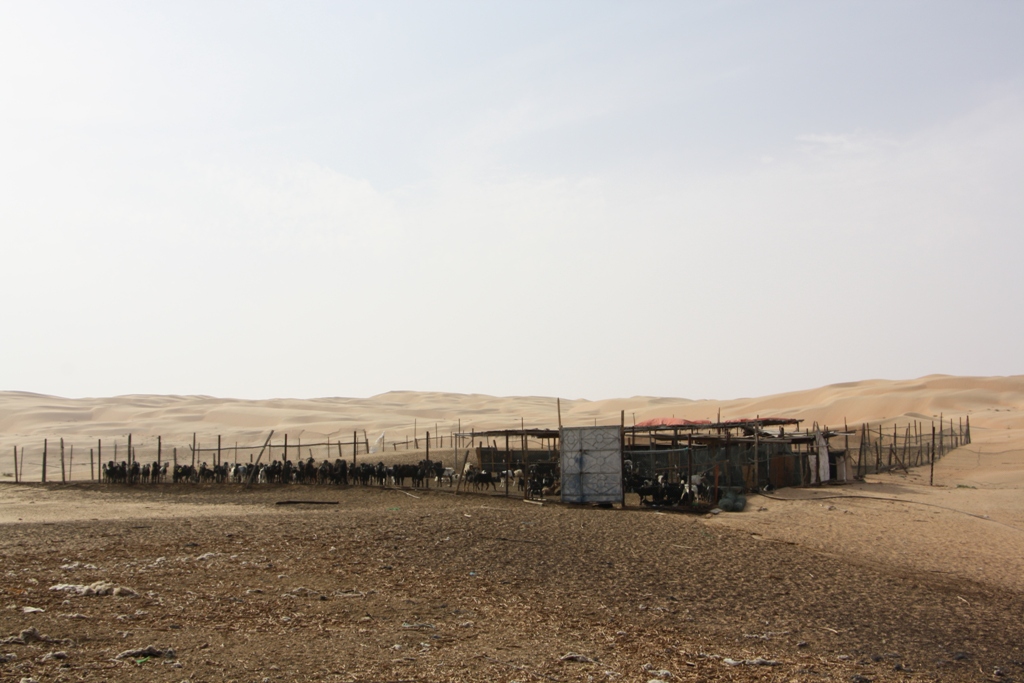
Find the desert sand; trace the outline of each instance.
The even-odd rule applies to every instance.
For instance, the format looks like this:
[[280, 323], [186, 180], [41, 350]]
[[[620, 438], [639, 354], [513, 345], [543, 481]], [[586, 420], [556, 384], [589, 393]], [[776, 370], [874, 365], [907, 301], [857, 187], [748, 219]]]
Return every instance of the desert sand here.
[[[484, 395], [394, 391], [367, 398], [340, 398], [244, 400], [203, 396], [134, 395], [105, 398], [69, 399], [23, 392], [0, 392], [0, 473], [13, 469], [13, 447], [25, 448], [26, 468], [38, 467], [45, 438], [56, 448], [60, 438], [76, 449], [76, 473], [87, 470], [87, 451], [103, 439], [104, 459], [108, 459], [116, 442], [123, 448], [129, 432], [142, 462], [155, 455], [157, 435], [161, 436], [167, 453], [174, 447], [186, 454], [194, 433], [201, 447], [215, 446], [219, 434], [224, 447], [261, 444], [271, 428], [277, 440], [287, 433], [292, 443], [359, 438], [375, 442], [383, 435], [387, 444], [423, 436], [428, 431], [446, 438], [456, 430], [558, 426], [558, 414], [555, 397], [497, 397]], [[957, 377], [936, 375], [913, 380], [865, 380], [764, 397], [723, 400], [641, 397], [594, 401], [561, 399], [561, 418], [564, 425], [618, 424], [623, 414], [627, 423], [662, 416], [702, 419], [774, 416], [803, 419], [807, 425], [904, 424], [911, 420], [960, 419], [969, 415], [975, 431], [1024, 429], [1024, 377]]]
[[[934, 376], [914, 380], [857, 382], [761, 398], [709, 401], [640, 397], [602, 401], [562, 401], [563, 424], [608, 424], [671, 415], [690, 418], [784, 416], [831, 425], [970, 418], [973, 441], [937, 462], [931, 486], [927, 467], [869, 476], [864, 482], [751, 495], [746, 512], [698, 517], [647, 510], [599, 511], [450, 494], [281, 487], [263, 492], [221, 487], [110, 487], [97, 484], [0, 485], [0, 546], [8, 572], [0, 586], [8, 610], [0, 612], [1, 637], [35, 624], [59, 637], [88, 633], [72, 669], [86, 680], [182, 679], [207, 680], [653, 680], [661, 668], [684, 680], [1006, 680], [1024, 675], [1020, 617], [1024, 596], [1024, 377], [977, 378]], [[0, 395], [0, 473], [9, 472], [13, 445], [38, 448], [42, 438], [87, 446], [97, 438], [122, 441], [128, 432], [147, 449], [158, 434], [180, 447], [197, 439], [256, 442], [271, 429], [308, 441], [364, 430], [395, 440], [430, 432], [519, 426], [550, 427], [557, 423], [555, 399], [395, 392], [366, 399], [240, 401], [205, 397], [136, 396], [72, 400], [9, 391]], [[40, 586], [70, 578], [127, 582], [148, 595], [141, 607], [111, 598], [65, 602], [30, 583], [38, 576]], [[104, 664], [120, 648], [151, 643], [175, 645], [184, 670]], [[264, 657], [261, 650], [271, 637], [299, 654], [328, 633], [351, 660], [314, 671], [301, 656]], [[339, 509], [274, 507], [277, 500], [304, 496], [337, 501]], [[22, 657], [19, 672], [57, 676], [56, 662], [30, 664]], [[73, 561], [96, 564], [96, 571], [57, 569]], [[89, 618], [73, 626], [60, 615], [80, 612]], [[35, 644], [34, 661], [56, 646]], [[774, 665], [730, 665], [728, 657]], [[46, 613], [22, 615], [22, 607], [41, 607]], [[230, 647], [248, 653], [245, 662], [230, 655]], [[572, 651], [586, 659], [562, 661]]]

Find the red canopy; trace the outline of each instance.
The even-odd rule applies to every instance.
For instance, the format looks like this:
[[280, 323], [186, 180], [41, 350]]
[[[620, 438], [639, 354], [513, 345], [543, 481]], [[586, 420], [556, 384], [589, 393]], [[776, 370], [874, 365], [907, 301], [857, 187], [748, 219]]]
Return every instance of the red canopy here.
[[671, 417], [667, 418], [654, 418], [636, 423], [635, 427], [681, 426], [708, 425], [713, 423], [709, 420], [689, 420], [678, 418]]

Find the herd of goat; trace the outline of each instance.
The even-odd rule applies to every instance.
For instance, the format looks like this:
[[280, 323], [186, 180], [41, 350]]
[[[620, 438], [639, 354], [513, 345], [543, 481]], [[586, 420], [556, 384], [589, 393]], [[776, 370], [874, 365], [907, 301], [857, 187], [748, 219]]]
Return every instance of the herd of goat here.
[[404, 486], [408, 483], [417, 488], [427, 486], [432, 482], [450, 487], [457, 484], [461, 476], [466, 487], [497, 490], [498, 486], [508, 486], [537, 495], [554, 485], [554, 469], [535, 465], [526, 472], [520, 469], [492, 473], [467, 463], [461, 475], [438, 461], [422, 460], [416, 464], [399, 464], [388, 466], [381, 462], [351, 465], [343, 459], [316, 461], [310, 458], [305, 461], [276, 460], [266, 464], [228, 464], [172, 465], [167, 462], [146, 464], [108, 461], [102, 468], [102, 479], [108, 483], [141, 484], [170, 482], [175, 484], [196, 483], [229, 483], [349, 485]]

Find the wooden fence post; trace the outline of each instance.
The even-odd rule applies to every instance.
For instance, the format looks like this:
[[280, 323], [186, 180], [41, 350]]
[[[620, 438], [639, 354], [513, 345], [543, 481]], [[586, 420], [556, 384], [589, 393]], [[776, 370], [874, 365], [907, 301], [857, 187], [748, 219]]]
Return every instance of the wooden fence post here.
[[221, 442], [221, 436], [222, 435], [218, 434], [217, 441], [217, 467], [221, 464], [222, 459]]
[[931, 454], [931, 459], [933, 463], [936, 456], [936, 432], [934, 422], [932, 424], [932, 431]]
[[931, 448], [930, 467], [930, 478], [929, 485], [932, 486], [934, 485], [934, 467], [935, 459], [934, 444], [934, 440]]
[[130, 432], [128, 435], [128, 442], [127, 449], [128, 451], [127, 462], [129, 469], [129, 481], [130, 479], [130, 473], [134, 455], [132, 445], [132, 435]]
[[92, 448], [90, 448], [90, 480], [93, 481], [95, 480], [94, 465], [94, 452]]
[[919, 421], [915, 419], [914, 423], [915, 435], [915, 440], [917, 448], [917, 452], [915, 460], [915, 465], [920, 465], [922, 462], [922, 446], [921, 431]]
[[[760, 449], [759, 449], [760, 422], [755, 426], [754, 443], [754, 480], [755, 492], [760, 490]], [[673, 448], [677, 448], [676, 440], [674, 438]], [[687, 490], [684, 486], [683, 491]], [[848, 445], [848, 437], [847, 439], [847, 447]]]
[[18, 449], [16, 444], [14, 447], [14, 469], [15, 483], [19, 483], [18, 458]]
[[44, 446], [42, 464], [42, 475], [41, 479], [42, 483], [46, 482], [47, 459], [48, 451], [48, 440], [44, 438]]
[[863, 462], [863, 456], [865, 441], [865, 426], [863, 422], [858, 447], [857, 472], [857, 477], [863, 476], [862, 468]]
[[894, 433], [893, 442], [887, 452], [887, 469], [892, 469], [893, 461], [893, 451], [895, 444], [896, 439], [895, 432], [896, 427], [894, 423]]
[[158, 434], [158, 442], [157, 461], [158, 469], [161, 465], [162, 453], [162, 437]]
[[880, 438], [875, 442], [876, 462], [876, 473], [881, 472], [881, 426], [879, 426], [879, 430]]
[[940, 412], [939, 435], [939, 457], [943, 457], [945, 453], [944, 424], [944, 417]]
[[911, 429], [909, 423], [906, 428], [905, 441], [903, 447], [903, 455], [902, 460], [904, 468], [905, 469], [909, 467], [908, 456], [908, 450], [911, 438]]
[[68, 481], [70, 482], [73, 478], [73, 451], [74, 447], [73, 444], [70, 447], [69, 455], [68, 474]]
[[196, 455], [196, 433], [193, 433], [192, 452], [192, 467], [195, 467]]

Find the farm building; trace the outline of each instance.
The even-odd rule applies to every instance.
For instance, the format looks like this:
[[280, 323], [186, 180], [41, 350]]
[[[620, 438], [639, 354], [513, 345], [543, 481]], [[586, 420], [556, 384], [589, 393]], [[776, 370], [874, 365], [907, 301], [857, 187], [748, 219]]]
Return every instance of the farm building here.
[[657, 418], [623, 428], [623, 452], [634, 473], [645, 478], [664, 477], [666, 481], [679, 482], [690, 481], [691, 476], [704, 474], [718, 485], [755, 490], [769, 485], [774, 488], [847, 480], [853, 476], [845, 451], [828, 447], [830, 438], [846, 433], [827, 429], [799, 430], [801, 420], [788, 418], [759, 417], [715, 422], [704, 420], [693, 421], [674, 418]]
[[[615, 448], [621, 448], [622, 477], [626, 490], [633, 490], [641, 481], [654, 480], [678, 484], [701, 478], [716, 491], [720, 488], [760, 489], [768, 486], [776, 488], [850, 480], [855, 472], [848, 460], [846, 450], [829, 448], [830, 439], [847, 433], [828, 429], [800, 430], [801, 419], [758, 417], [721, 421], [656, 418], [630, 426], [594, 428], [600, 430], [616, 429], [621, 436]], [[471, 444], [467, 458], [476, 468], [491, 472], [522, 470], [529, 477], [530, 471], [563, 469], [566, 461], [560, 452], [568, 429], [522, 429], [492, 430], [459, 434], [460, 442]], [[575, 471], [584, 474], [588, 465], [573, 462]], [[577, 446], [578, 460], [586, 449]]]

